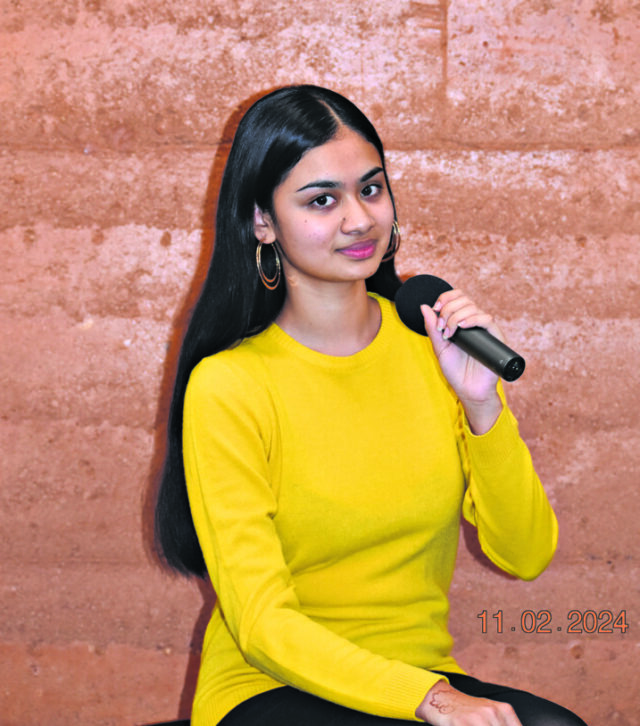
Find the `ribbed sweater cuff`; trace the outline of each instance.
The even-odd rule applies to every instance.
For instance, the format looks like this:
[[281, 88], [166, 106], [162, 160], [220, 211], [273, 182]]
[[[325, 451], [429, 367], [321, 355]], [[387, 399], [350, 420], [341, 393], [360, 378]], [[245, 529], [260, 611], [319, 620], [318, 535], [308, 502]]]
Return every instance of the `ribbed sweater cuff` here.
[[[389, 718], [397, 718], [422, 722], [415, 715], [415, 711], [433, 685], [440, 680], [449, 681], [443, 676], [424, 669], [421, 678], [416, 678], [414, 673], [406, 676], [399, 674], [389, 684], [386, 693], [387, 706], [379, 713]], [[384, 709], [387, 713], [382, 713]]]

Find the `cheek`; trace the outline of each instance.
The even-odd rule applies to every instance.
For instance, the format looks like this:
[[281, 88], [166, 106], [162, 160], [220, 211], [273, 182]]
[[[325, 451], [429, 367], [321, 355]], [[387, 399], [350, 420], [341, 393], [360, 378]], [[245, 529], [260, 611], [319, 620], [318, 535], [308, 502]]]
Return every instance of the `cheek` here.
[[335, 235], [336, 231], [336, 225], [328, 219], [323, 219], [314, 218], [305, 220], [302, 229], [303, 236], [312, 246], [320, 246]]
[[301, 215], [296, 221], [289, 225], [287, 237], [290, 243], [299, 249], [304, 249], [311, 250], [321, 247], [334, 237], [336, 232], [336, 226], [335, 222], [325, 217]]
[[393, 205], [390, 198], [387, 201], [386, 209], [385, 211], [386, 221], [390, 228], [393, 224], [394, 220], [394, 212]]

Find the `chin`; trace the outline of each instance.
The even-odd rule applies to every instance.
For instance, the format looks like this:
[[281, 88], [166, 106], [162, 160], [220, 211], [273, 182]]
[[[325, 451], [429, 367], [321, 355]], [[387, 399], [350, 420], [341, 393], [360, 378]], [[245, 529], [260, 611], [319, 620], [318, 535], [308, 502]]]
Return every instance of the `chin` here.
[[361, 263], [358, 269], [352, 271], [352, 274], [348, 274], [345, 276], [354, 281], [359, 280], [365, 280], [372, 276], [377, 270], [380, 264], [369, 264]]

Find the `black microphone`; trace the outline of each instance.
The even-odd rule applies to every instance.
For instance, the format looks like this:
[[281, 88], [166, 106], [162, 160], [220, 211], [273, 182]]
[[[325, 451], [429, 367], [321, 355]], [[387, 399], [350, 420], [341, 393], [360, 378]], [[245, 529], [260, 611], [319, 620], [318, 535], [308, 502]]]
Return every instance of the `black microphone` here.
[[[507, 381], [513, 381], [520, 377], [525, 368], [525, 362], [523, 358], [482, 327], [462, 328], [458, 327], [450, 340], [468, 354]], [[453, 288], [445, 281], [432, 275], [422, 274], [407, 279], [398, 290], [395, 296], [395, 303], [398, 314], [403, 323], [416, 333], [427, 335], [420, 306], [426, 304], [432, 307], [442, 293]]]

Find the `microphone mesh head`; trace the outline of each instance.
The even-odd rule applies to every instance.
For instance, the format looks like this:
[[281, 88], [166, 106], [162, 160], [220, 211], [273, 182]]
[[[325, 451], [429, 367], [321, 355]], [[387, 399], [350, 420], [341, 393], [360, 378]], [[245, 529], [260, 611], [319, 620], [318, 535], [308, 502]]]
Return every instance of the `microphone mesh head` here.
[[403, 323], [413, 331], [422, 335], [427, 335], [422, 314], [419, 305], [426, 304], [432, 307], [442, 293], [452, 289], [451, 285], [440, 278], [426, 274], [422, 274], [410, 278], [400, 287], [395, 296], [395, 303], [398, 314]]

